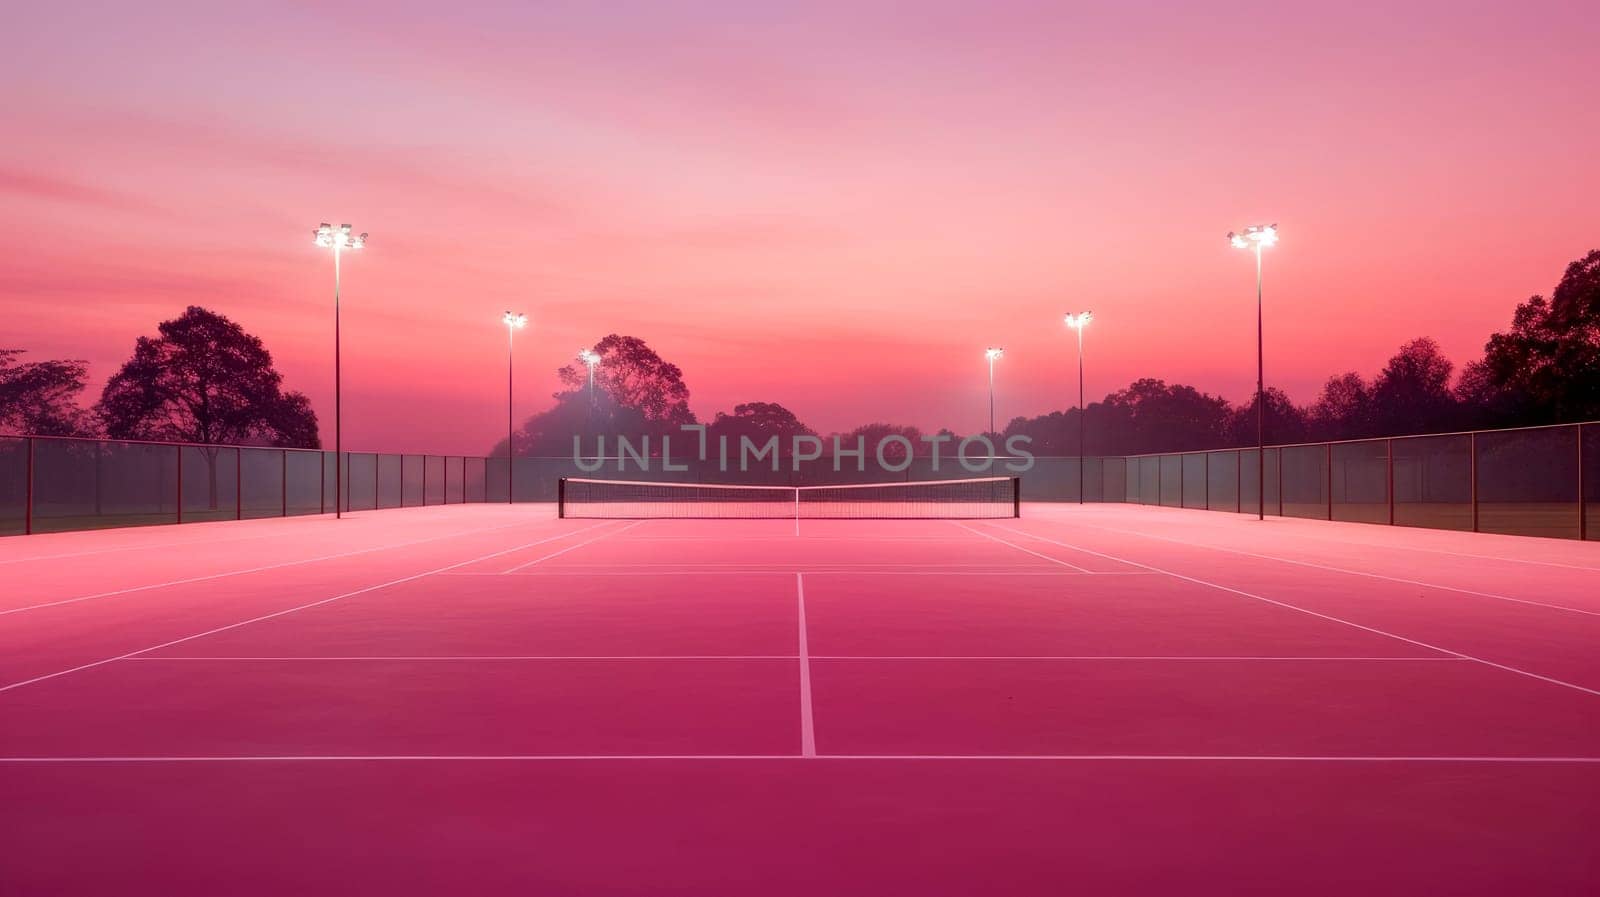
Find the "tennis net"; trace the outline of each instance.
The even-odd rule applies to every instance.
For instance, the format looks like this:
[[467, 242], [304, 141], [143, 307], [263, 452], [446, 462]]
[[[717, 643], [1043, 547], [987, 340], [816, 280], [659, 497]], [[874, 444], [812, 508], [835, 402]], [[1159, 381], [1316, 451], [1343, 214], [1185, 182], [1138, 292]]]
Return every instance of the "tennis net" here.
[[581, 518], [884, 519], [958, 519], [1020, 517], [1019, 479], [1010, 476], [966, 479], [843, 485], [781, 486], [651, 482], [576, 478], [561, 478], [558, 491], [558, 513], [560, 517]]

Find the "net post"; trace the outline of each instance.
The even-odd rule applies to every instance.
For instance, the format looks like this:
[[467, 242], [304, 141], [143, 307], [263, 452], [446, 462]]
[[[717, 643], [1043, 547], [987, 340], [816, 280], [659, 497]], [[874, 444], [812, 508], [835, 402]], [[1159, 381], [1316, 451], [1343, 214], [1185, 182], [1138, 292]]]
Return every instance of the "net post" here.
[[565, 494], [567, 481], [567, 477], [558, 477], [558, 519], [565, 518]]
[[34, 493], [35, 473], [35, 439], [31, 436], [26, 439], [26, 471], [24, 529], [24, 534], [32, 534], [33, 530]]
[[1012, 516], [1015, 518], [1020, 518], [1020, 500], [1021, 476], [1013, 476], [1011, 480], [1013, 492], [1013, 511]]

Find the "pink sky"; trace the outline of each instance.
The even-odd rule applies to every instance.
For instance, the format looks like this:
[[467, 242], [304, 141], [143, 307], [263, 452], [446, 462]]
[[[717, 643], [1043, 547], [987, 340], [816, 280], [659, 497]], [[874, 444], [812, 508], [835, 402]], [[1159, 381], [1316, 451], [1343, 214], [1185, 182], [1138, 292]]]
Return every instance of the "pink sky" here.
[[1403, 340], [1430, 334], [1460, 363], [1473, 358], [1521, 298], [1551, 289], [1567, 263], [1600, 244], [1597, 19], [1586, 4], [1195, 4], [917, 4], [806, 4], [787, 10], [760, 3], [543, 4], [517, 11], [388, 2], [229, 10], [227, 4], [130, 4], [114, 12], [43, 3], [12, 13], [0, 87], [9, 123], [0, 150], [0, 211], [9, 244], [0, 265], [5, 345], [91, 361], [93, 395], [142, 335], [192, 302], [224, 312], [267, 341], [290, 387], [311, 395], [331, 441], [331, 260], [309, 242], [318, 221], [351, 221], [373, 241], [345, 267], [345, 444], [354, 448], [481, 454], [504, 429], [504, 308], [529, 313], [517, 352], [521, 413], [548, 405], [556, 367], [610, 331], [641, 336], [683, 369], [703, 419], [744, 400], [780, 401], [823, 432], [879, 420], [972, 431], [986, 422], [983, 347], [1007, 347], [997, 370], [999, 417], [1043, 413], [1075, 400], [1074, 358], [1063, 311], [1093, 308], [1087, 360], [1091, 397], [1150, 375], [1242, 399], [1254, 385], [1253, 266], [1223, 235], [1243, 224], [1278, 221], [1284, 240], [1267, 258], [1268, 379], [1305, 402], [1333, 372], [1374, 372]]

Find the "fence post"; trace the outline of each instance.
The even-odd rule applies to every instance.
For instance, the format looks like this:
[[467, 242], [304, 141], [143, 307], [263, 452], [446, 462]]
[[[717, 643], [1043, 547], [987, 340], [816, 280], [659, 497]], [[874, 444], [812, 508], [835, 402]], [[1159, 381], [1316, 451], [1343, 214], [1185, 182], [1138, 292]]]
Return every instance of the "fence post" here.
[[281, 516], [287, 517], [287, 448], [281, 450]]
[[1469, 433], [1469, 483], [1471, 512], [1472, 532], [1479, 532], [1479, 511], [1476, 436], [1476, 432]]
[[1331, 449], [1333, 444], [1328, 442], [1325, 446], [1325, 480], [1327, 507], [1327, 518], [1330, 522], [1333, 518], [1333, 485], [1332, 466], [1333, 462]]
[[1236, 462], [1236, 481], [1235, 485], [1236, 499], [1236, 513], [1242, 513], [1242, 450], [1236, 450], [1235, 454]]
[[242, 519], [242, 448], [235, 448], [236, 466], [236, 520]]
[[183, 520], [183, 446], [175, 446], [176, 456], [176, 523], [181, 524]]
[[1386, 439], [1386, 489], [1388, 508], [1388, 524], [1392, 526], [1395, 524], [1395, 511], [1396, 507], [1395, 494], [1393, 439]]
[[1277, 467], [1276, 480], [1278, 497], [1277, 501], [1278, 511], [1278, 516], [1282, 517], [1284, 513], [1283, 476], [1283, 458], [1282, 453], [1283, 449], [1280, 446], [1275, 453]]
[[426, 507], [428, 503], [427, 486], [427, 481], [428, 455], [424, 454], [422, 457], [422, 506]]
[[326, 498], [325, 494], [326, 480], [326, 453], [319, 451], [319, 514], [326, 513]]
[[32, 534], [33, 526], [35, 463], [35, 441], [33, 437], [28, 437], [26, 441], [26, 473], [24, 534]]
[[1203, 492], [1205, 509], [1211, 511], [1209, 500], [1209, 484], [1210, 480], [1209, 473], [1209, 462], [1210, 452], [1208, 451], [1203, 456], [1203, 471], [1205, 483]]
[[1587, 507], [1585, 491], [1584, 462], [1583, 425], [1579, 424], [1575, 428], [1577, 435], [1577, 484], [1579, 540], [1587, 540]]

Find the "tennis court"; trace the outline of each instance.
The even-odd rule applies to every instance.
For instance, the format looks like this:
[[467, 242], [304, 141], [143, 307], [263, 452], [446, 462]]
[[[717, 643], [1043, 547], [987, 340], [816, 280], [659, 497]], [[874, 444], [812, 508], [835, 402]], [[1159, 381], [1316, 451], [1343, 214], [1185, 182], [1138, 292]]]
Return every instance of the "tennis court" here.
[[1023, 505], [1019, 519], [558, 519], [554, 505], [464, 504], [326, 516], [43, 535], [0, 541], [0, 818], [7, 833], [0, 887], [5, 894], [391, 894], [396, 892], [571, 894], [1580, 894], [1600, 888], [1600, 544], [1107, 504]]

